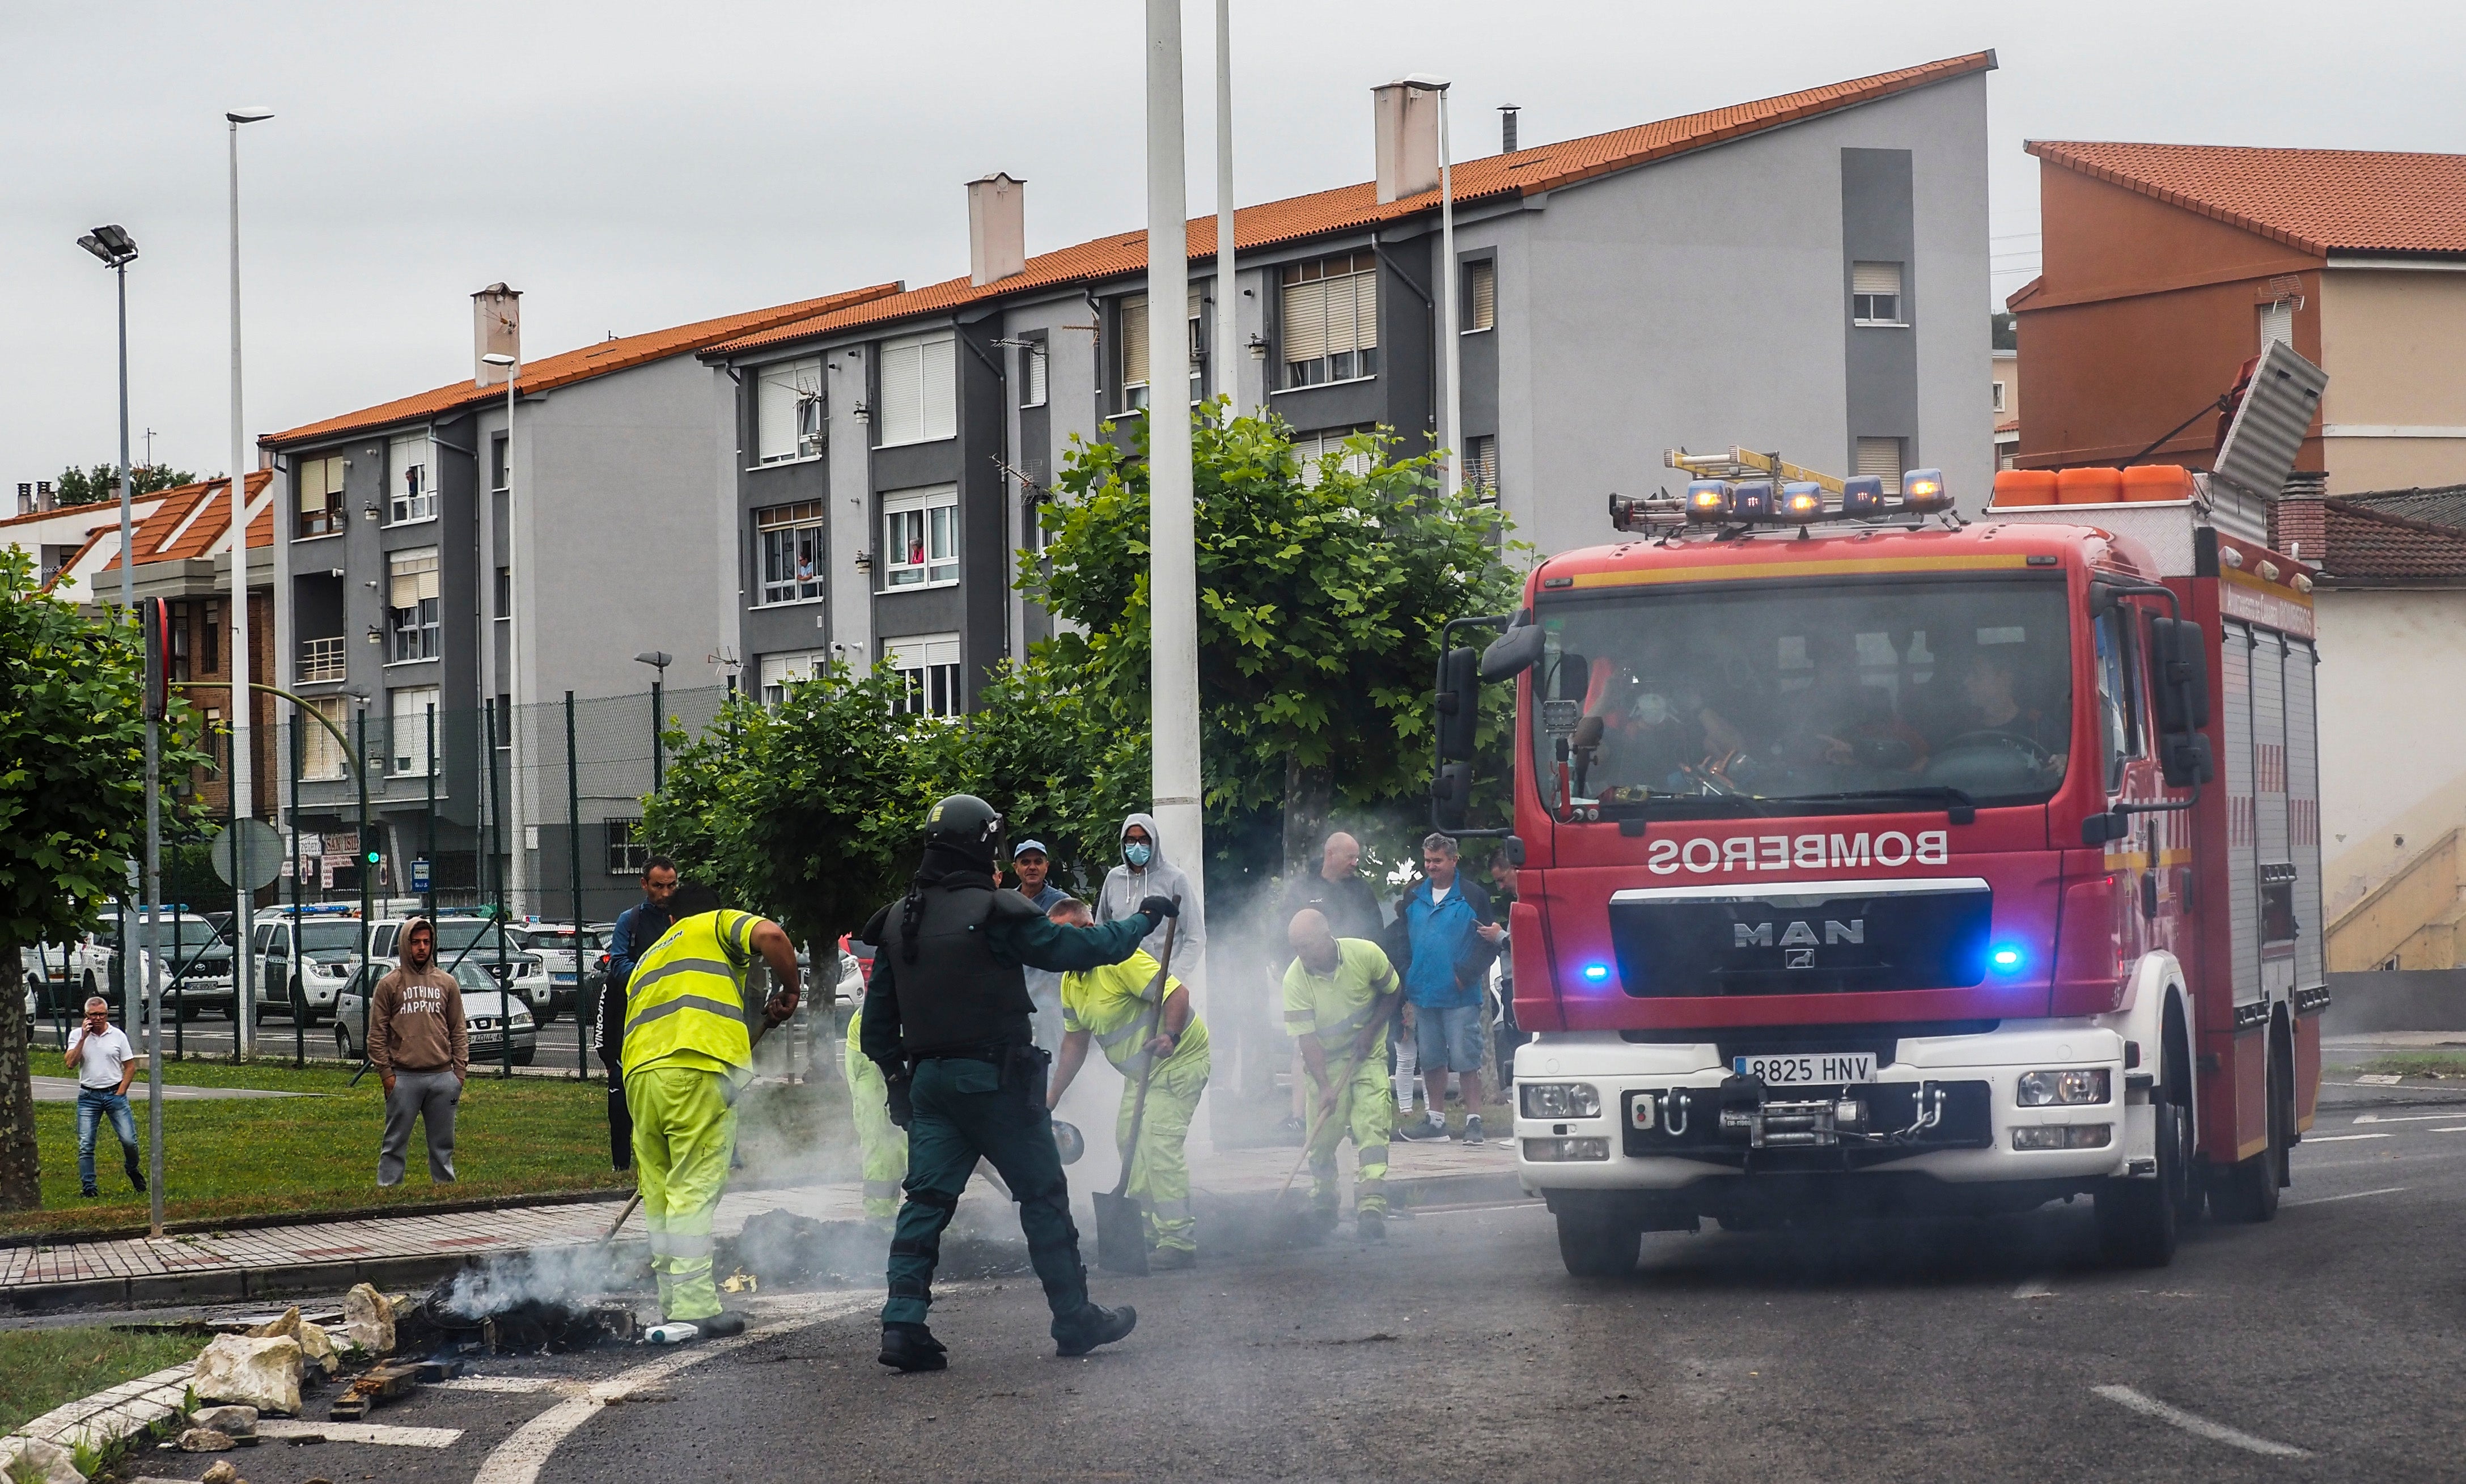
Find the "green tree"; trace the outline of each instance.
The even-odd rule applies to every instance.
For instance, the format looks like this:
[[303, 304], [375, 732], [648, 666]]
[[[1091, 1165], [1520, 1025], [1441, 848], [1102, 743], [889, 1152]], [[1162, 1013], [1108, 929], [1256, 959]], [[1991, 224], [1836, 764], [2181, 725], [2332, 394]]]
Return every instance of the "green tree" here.
[[[1432, 730], [1430, 696], [1441, 629], [1447, 618], [1508, 610], [1516, 596], [1506, 517], [1469, 494], [1449, 498], [1441, 491], [1436, 456], [1398, 458], [1399, 439], [1386, 433], [1357, 435], [1307, 469], [1282, 419], [1234, 416], [1222, 402], [1199, 410], [1193, 426], [1202, 741], [1211, 832], [1281, 814], [1281, 864], [1291, 865], [1311, 849], [1332, 808], [1401, 817], [1426, 796]], [[1020, 584], [1073, 627], [1042, 646], [1054, 670], [1078, 677], [1122, 727], [1146, 728], [1149, 708], [1148, 583], [1149, 498], [1142, 421], [1131, 446], [1075, 440], [1057, 484], [1066, 498], [1044, 507], [1045, 552], [1021, 556]], [[1503, 739], [1504, 708], [1495, 707], [1484, 729], [1493, 749]]]
[[[65, 468], [56, 483], [56, 504], [64, 507], [117, 500], [119, 482], [116, 462], [97, 464], [89, 473], [72, 465]], [[165, 465], [135, 464], [130, 469], [130, 483], [133, 497], [141, 497], [172, 487], [197, 483], [199, 477], [191, 471], [178, 471]]]
[[645, 799], [644, 833], [678, 862], [681, 872], [711, 882], [728, 900], [775, 916], [797, 941], [820, 945], [861, 926], [876, 908], [903, 890], [917, 859], [920, 822], [934, 795], [931, 769], [920, 766], [948, 745], [943, 724], [900, 710], [905, 686], [887, 667], [861, 676], [837, 661], [812, 680], [793, 685], [775, 708], [743, 695], [730, 702], [698, 738], [673, 728], [662, 791]]
[[[40, 941], [62, 942], [93, 926], [101, 904], [125, 885], [125, 861], [143, 850], [146, 805], [143, 714], [144, 661], [135, 624], [118, 618], [90, 622], [74, 604], [41, 592], [27, 552], [0, 547], [0, 959], [9, 988], [0, 994], [0, 1210], [34, 1209], [40, 1200], [30, 1076], [30, 1041], [17, 981], [18, 948]], [[161, 776], [168, 781], [203, 763], [192, 714], [176, 693], [161, 739]], [[175, 796], [165, 789], [166, 816]]]
[[1122, 725], [1106, 700], [1037, 658], [1022, 667], [1003, 663], [977, 695], [975, 708], [950, 727], [931, 766], [936, 793], [970, 792], [985, 798], [1005, 815], [1009, 842], [1036, 839], [1046, 843], [1057, 886], [1090, 892], [1117, 856], [1117, 832], [1124, 814], [1148, 805], [1152, 770], [1145, 717], [1134, 727]]

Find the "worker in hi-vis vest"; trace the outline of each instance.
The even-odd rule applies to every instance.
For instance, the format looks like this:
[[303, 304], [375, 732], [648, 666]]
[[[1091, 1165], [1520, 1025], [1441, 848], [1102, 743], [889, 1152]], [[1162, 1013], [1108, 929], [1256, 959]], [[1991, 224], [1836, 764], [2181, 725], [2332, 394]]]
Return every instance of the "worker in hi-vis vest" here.
[[711, 887], [688, 881], [678, 886], [670, 904], [676, 921], [638, 959], [627, 987], [621, 1059], [627, 1104], [634, 1121], [633, 1147], [661, 1314], [665, 1319], [694, 1323], [704, 1334], [724, 1337], [743, 1332], [743, 1316], [723, 1312], [712, 1274], [712, 1219], [731, 1164], [735, 1134], [734, 1099], [751, 1079], [752, 1044], [743, 1001], [746, 976], [757, 956], [768, 964], [779, 987], [763, 1009], [765, 1023], [776, 1026], [795, 1013], [801, 986], [793, 944], [778, 924], [750, 913], [721, 910]]

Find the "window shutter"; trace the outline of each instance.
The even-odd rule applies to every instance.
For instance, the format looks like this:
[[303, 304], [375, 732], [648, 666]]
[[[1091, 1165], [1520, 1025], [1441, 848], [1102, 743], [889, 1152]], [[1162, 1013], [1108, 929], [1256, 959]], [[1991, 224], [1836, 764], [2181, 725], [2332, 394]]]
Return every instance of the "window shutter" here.
[[[1377, 277], [1375, 272], [1362, 272], [1331, 282], [1332, 291], [1340, 290], [1349, 285], [1351, 291], [1353, 325], [1353, 349], [1371, 349], [1379, 346]], [[1338, 344], [1331, 344], [1331, 350], [1341, 350], [1349, 348]], [[1331, 310], [1336, 307], [1332, 298]]]
[[881, 407], [876, 411], [882, 444], [892, 444], [916, 441], [922, 437], [922, 345], [914, 342], [888, 344], [882, 351], [880, 377]]
[[1020, 405], [1030, 407], [1044, 405], [1048, 398], [1048, 349], [1043, 344], [1035, 344], [1023, 350], [1023, 392]]
[[1495, 322], [1495, 260], [1484, 259], [1466, 264], [1467, 302], [1464, 329], [1484, 330], [1493, 328]]
[[1125, 387], [1151, 382], [1148, 301], [1145, 295], [1133, 295], [1123, 299], [1120, 314], [1123, 345], [1123, 380]]
[[953, 337], [945, 335], [925, 342], [921, 348], [922, 403], [922, 438], [929, 440], [955, 437], [955, 345]]
[[2289, 301], [2282, 300], [2264, 305], [2260, 312], [2260, 348], [2264, 352], [2273, 341], [2292, 342], [2293, 305]]
[[1901, 440], [1896, 438], [1859, 437], [1856, 441], [1856, 474], [1879, 476], [1888, 480], [1895, 480], [1904, 472], [1901, 463]]
[[1899, 262], [1857, 261], [1852, 264], [1852, 292], [1858, 294], [1888, 295], [1897, 296], [1901, 293], [1902, 266]]
[[1287, 283], [1283, 290], [1283, 328], [1281, 355], [1288, 362], [1311, 361], [1328, 354], [1328, 284], [1325, 281]]
[[760, 376], [756, 410], [757, 460], [765, 462], [793, 458], [796, 451], [796, 381], [793, 366], [768, 369]]

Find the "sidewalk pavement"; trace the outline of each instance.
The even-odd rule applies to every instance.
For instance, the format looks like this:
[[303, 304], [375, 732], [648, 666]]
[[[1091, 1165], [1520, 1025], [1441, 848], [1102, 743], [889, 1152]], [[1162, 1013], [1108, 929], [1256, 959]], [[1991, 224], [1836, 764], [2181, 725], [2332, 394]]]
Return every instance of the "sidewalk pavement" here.
[[[618, 1206], [616, 1201], [319, 1222], [224, 1232], [0, 1248], [0, 1313], [176, 1303], [230, 1303], [288, 1294], [340, 1293], [364, 1280], [388, 1291], [423, 1287], [484, 1255], [586, 1245], [603, 1239]], [[1387, 1192], [1398, 1206], [1520, 1199], [1513, 1142], [1495, 1138], [1482, 1146], [1398, 1141], [1391, 1147]], [[1300, 1151], [1289, 1146], [1193, 1154], [1193, 1198], [1200, 1217], [1261, 1206], [1278, 1194]], [[721, 1202], [713, 1231], [725, 1243], [752, 1216], [778, 1208], [825, 1222], [863, 1221], [862, 1183], [853, 1181], [731, 1191]], [[980, 1173], [962, 1201], [997, 1230], [1011, 1221], [1007, 1200]], [[641, 1218], [630, 1216], [618, 1246], [643, 1242]], [[1073, 1186], [1085, 1214], [1089, 1179], [1074, 1171]], [[1353, 1161], [1349, 1143], [1339, 1157], [1348, 1190]], [[1293, 1187], [1308, 1190], [1306, 1171]]]
[[[180, 1101], [298, 1097], [315, 1094], [251, 1089], [167, 1084], [163, 1090], [166, 1103]], [[51, 1102], [65, 1103], [77, 1100], [79, 1085], [74, 1077], [35, 1075], [31, 1078], [34, 1100], [38, 1103]], [[127, 1094], [132, 1103], [144, 1103], [149, 1098], [147, 1082], [141, 1076], [131, 1082]]]

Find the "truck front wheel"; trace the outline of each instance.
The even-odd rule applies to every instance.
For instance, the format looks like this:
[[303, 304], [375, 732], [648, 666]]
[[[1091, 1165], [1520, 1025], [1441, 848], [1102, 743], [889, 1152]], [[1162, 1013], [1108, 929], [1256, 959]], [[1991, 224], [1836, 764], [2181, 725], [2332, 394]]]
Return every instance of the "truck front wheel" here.
[[1638, 1261], [1642, 1224], [1610, 1213], [1564, 1211], [1557, 1215], [1558, 1244], [1565, 1268], [1571, 1275], [1581, 1277], [1624, 1277], [1633, 1271]]
[[2184, 1212], [2190, 1124], [2186, 1110], [2172, 1098], [2172, 1090], [2161, 1087], [2153, 1096], [2157, 1169], [2154, 1179], [2113, 1178], [2094, 1198], [2102, 1251], [2108, 1262], [2120, 1266], [2149, 1268], [2167, 1266], [2174, 1254]]

